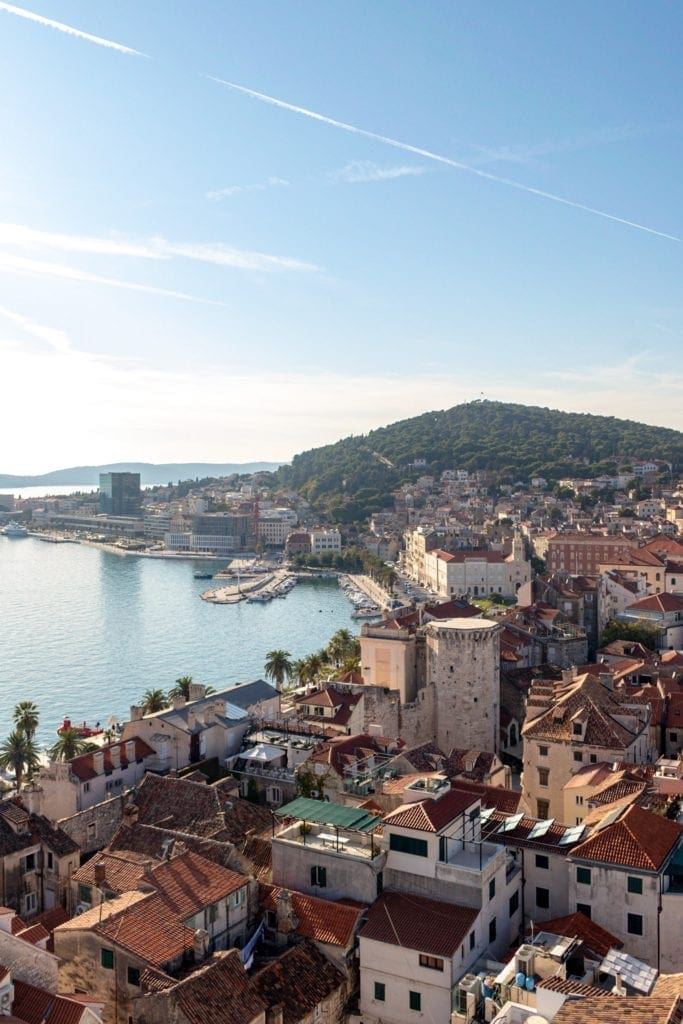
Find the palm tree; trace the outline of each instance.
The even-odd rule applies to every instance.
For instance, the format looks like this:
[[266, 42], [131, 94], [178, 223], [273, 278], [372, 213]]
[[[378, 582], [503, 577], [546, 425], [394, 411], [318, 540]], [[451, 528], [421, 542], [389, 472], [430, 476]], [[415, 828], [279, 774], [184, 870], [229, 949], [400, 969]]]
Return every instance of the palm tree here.
[[326, 660], [318, 653], [313, 653], [306, 658], [307, 674], [309, 681], [316, 682]]
[[[193, 676], [183, 676], [176, 679], [175, 684], [168, 692], [168, 697], [171, 699], [183, 697], [186, 703], [189, 699], [190, 686], [193, 682]], [[208, 685], [204, 687], [206, 695], [217, 692], [213, 686]]]
[[167, 699], [164, 691], [158, 688], [155, 689], [151, 688], [145, 691], [142, 696], [142, 704], [144, 715], [152, 714], [161, 711], [167, 707]]
[[347, 656], [355, 638], [347, 628], [341, 628], [330, 639], [327, 649], [328, 655], [334, 662], [335, 666], [339, 666]]
[[289, 652], [281, 649], [275, 649], [267, 653], [264, 669], [265, 675], [273, 680], [277, 691], [281, 693], [285, 679], [288, 679], [292, 673], [292, 665]]
[[49, 756], [52, 761], [68, 761], [86, 752], [94, 747], [94, 745], [83, 740], [78, 730], [72, 727], [60, 732], [58, 740], [49, 751]]
[[308, 680], [306, 659], [297, 659], [291, 663], [291, 670], [290, 679], [292, 679], [300, 685], [305, 684]]
[[39, 723], [39, 710], [37, 705], [29, 700], [19, 702], [15, 707], [13, 713], [14, 722], [17, 730], [23, 732], [29, 740], [33, 740], [37, 728]]
[[39, 765], [39, 752], [34, 742], [21, 729], [14, 729], [0, 745], [0, 769], [10, 769], [15, 773], [17, 791], [20, 790], [25, 771], [30, 776]]

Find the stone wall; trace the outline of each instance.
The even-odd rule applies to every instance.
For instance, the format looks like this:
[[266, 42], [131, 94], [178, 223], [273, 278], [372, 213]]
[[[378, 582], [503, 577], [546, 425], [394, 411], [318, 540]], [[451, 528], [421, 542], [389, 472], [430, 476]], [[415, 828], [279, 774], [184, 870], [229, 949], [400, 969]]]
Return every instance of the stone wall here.
[[62, 820], [57, 823], [79, 846], [83, 855], [93, 853], [101, 849], [109, 843], [123, 820], [123, 809], [129, 796], [123, 795], [114, 797]]
[[56, 956], [22, 939], [0, 930], [0, 963], [11, 970], [14, 979], [28, 983], [55, 993], [58, 987], [58, 960]]

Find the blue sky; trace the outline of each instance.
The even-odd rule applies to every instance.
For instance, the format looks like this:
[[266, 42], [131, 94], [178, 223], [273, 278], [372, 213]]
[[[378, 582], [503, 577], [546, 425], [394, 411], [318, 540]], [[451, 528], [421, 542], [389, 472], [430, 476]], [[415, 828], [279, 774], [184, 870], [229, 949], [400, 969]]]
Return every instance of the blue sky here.
[[[681, 290], [683, 75], [677, 49], [683, 20], [678, 3], [585, 3], [217, 2], [31, 0], [27, 7], [0, 3], [0, 133], [0, 370], [5, 430], [0, 471], [39, 472], [69, 464], [134, 459], [153, 461], [287, 459], [297, 451], [433, 408], [482, 396], [622, 416], [681, 428]], [[284, 107], [217, 83], [216, 78], [279, 100]], [[98, 38], [93, 40], [44, 23], [46, 18]], [[310, 112], [366, 132], [350, 131], [310, 116]]]

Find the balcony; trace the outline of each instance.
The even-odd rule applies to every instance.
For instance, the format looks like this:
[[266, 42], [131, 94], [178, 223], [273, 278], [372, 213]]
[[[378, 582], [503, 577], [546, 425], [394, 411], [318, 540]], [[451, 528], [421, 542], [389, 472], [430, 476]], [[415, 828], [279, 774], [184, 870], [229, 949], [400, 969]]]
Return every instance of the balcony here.
[[499, 868], [506, 863], [506, 853], [505, 848], [492, 843], [482, 842], [459, 841], [448, 850], [446, 859], [437, 862], [436, 877], [445, 881], [456, 882], [460, 878], [472, 885], [472, 873], [480, 874], [483, 880], [495, 874]]

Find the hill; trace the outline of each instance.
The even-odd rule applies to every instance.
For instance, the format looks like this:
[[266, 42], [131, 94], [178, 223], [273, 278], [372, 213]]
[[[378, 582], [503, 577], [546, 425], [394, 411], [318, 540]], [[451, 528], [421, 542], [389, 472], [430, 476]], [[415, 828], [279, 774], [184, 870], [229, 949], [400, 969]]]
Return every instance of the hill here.
[[[501, 480], [526, 481], [535, 474], [552, 481], [567, 475], [586, 477], [611, 471], [634, 460], [655, 458], [671, 462], [675, 472], [683, 469], [683, 433], [628, 420], [489, 401], [478, 401], [424, 414], [296, 455], [290, 465], [280, 467], [276, 476], [282, 484], [296, 488], [312, 500], [356, 501], [361, 505], [381, 507], [389, 490], [421, 473], [436, 474], [448, 468], [494, 471]], [[426, 464], [417, 470], [411, 464], [424, 458]]]
[[264, 471], [275, 471], [281, 463], [260, 462], [256, 463], [233, 464], [180, 463], [156, 464], [133, 462], [74, 467], [54, 471], [36, 476], [24, 475], [0, 474], [0, 488], [25, 487], [48, 485], [63, 486], [72, 485], [86, 485], [99, 486], [99, 473], [114, 472], [140, 472], [142, 485], [166, 484], [171, 481], [188, 480], [198, 478], [230, 476], [234, 474], [248, 474]]

